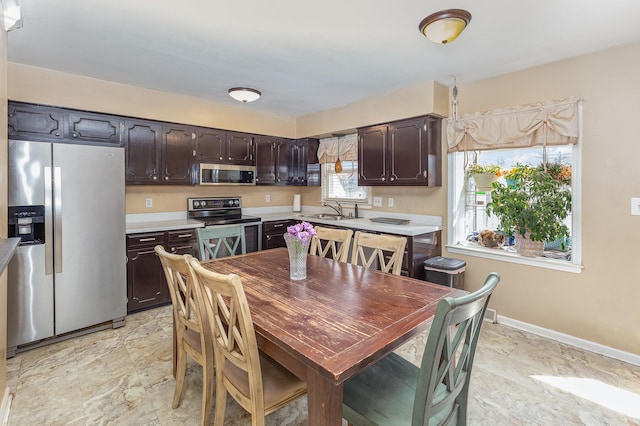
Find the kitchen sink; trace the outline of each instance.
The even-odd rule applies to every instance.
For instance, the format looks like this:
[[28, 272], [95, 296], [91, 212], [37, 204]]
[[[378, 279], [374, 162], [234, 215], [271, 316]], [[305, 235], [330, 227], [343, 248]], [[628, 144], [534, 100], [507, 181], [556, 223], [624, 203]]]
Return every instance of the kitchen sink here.
[[341, 215], [336, 214], [324, 213], [317, 213], [315, 214], [303, 214], [299, 215], [299, 217], [316, 219], [333, 220], [337, 221], [339, 220], [343, 220], [345, 217]]

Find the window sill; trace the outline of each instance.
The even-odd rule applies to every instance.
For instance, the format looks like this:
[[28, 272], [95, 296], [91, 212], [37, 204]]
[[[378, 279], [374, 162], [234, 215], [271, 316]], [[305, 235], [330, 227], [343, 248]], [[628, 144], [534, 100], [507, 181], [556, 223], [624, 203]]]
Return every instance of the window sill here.
[[446, 245], [448, 252], [500, 261], [561, 271], [575, 273], [581, 273], [583, 269], [582, 265], [575, 264], [568, 261], [555, 259], [538, 257], [534, 258], [530, 258], [519, 255], [516, 253], [511, 253], [488, 248], [457, 245]]

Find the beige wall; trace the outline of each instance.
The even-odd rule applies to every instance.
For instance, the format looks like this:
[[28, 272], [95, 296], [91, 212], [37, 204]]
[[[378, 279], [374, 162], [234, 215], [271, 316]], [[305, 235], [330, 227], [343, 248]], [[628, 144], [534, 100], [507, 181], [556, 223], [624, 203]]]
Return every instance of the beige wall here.
[[[0, 143], [0, 183], [0, 225], [0, 238], [7, 238], [7, 224], [8, 188], [6, 184], [7, 180], [8, 147], [7, 138], [7, 36], [4, 30], [0, 28]], [[7, 275], [6, 270], [0, 275], [0, 398], [1, 400], [7, 386], [6, 374], [7, 324]], [[3, 22], [2, 6], [0, 8], [0, 22]]]
[[389, 93], [368, 98], [336, 108], [297, 118], [297, 136], [302, 137], [328, 135], [338, 132], [355, 131], [355, 128], [433, 113], [443, 116], [448, 116], [448, 88], [438, 83], [430, 81]]
[[640, 216], [630, 216], [630, 196], [640, 196], [640, 146], [634, 124], [640, 115], [640, 106], [636, 94], [640, 93], [640, 42], [630, 45], [473, 83], [459, 86], [459, 106], [461, 114], [576, 95], [584, 98], [582, 205], [583, 259], [584, 271], [580, 274], [566, 273], [463, 256], [468, 264], [466, 280], [475, 290], [487, 273], [494, 270], [501, 273], [502, 280], [492, 299], [491, 306], [498, 310], [498, 314], [640, 355], [640, 283], [635, 267], [639, 257]]
[[[638, 256], [637, 242], [640, 238], [640, 217], [630, 217], [629, 197], [640, 196], [639, 144], [630, 127], [640, 111], [640, 105], [633, 95], [640, 92], [640, 43], [465, 85], [459, 85], [460, 113], [466, 113], [575, 95], [584, 97], [583, 202], [583, 274], [573, 274], [457, 255], [468, 262], [466, 281], [470, 290], [477, 288], [486, 274], [494, 270], [500, 272], [503, 278], [490, 305], [505, 316], [640, 355], [640, 312], [637, 308], [640, 292], [637, 276], [632, 268]], [[292, 137], [316, 136], [376, 123], [434, 112], [447, 116], [446, 88], [432, 82], [297, 119], [261, 114], [240, 108], [225, 107], [204, 101], [13, 64], [9, 64], [9, 98], [14, 99], [122, 114]], [[184, 210], [185, 198], [190, 195], [244, 195], [245, 206], [290, 205], [293, 192], [301, 192], [303, 205], [319, 204], [320, 188], [213, 188], [129, 186], [127, 190], [127, 213]], [[443, 188], [373, 188], [374, 195], [394, 198], [396, 208], [383, 207], [378, 210], [440, 215], [446, 220], [446, 161], [443, 161]], [[144, 197], [154, 197], [154, 208], [144, 208]], [[271, 193], [271, 204], [264, 201], [265, 193]]]
[[38, 103], [152, 119], [255, 133], [286, 137], [295, 137], [295, 118], [261, 112], [251, 109], [251, 105], [229, 106], [200, 99], [167, 93], [106, 81], [13, 63], [9, 63], [8, 74], [8, 92], [10, 100]]

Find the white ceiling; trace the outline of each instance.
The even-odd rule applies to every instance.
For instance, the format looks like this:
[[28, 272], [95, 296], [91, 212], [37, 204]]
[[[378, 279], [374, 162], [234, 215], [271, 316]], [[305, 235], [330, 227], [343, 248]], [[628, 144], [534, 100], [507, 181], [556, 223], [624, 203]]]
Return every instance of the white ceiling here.
[[[108, 0], [19, 0], [23, 16], [23, 28], [9, 32], [9, 61], [148, 88], [202, 98], [231, 105], [238, 104], [227, 95], [227, 89], [234, 86], [253, 87], [263, 92], [262, 99], [242, 107], [297, 117], [430, 80], [451, 86], [453, 73], [463, 83], [640, 40], [640, 0], [482, 0], [431, 0], [325, 0], [312, 2], [304, 0]], [[471, 12], [472, 20], [465, 32], [450, 45], [437, 45], [428, 41], [418, 30], [418, 24], [427, 15], [446, 8], [462, 8]]]

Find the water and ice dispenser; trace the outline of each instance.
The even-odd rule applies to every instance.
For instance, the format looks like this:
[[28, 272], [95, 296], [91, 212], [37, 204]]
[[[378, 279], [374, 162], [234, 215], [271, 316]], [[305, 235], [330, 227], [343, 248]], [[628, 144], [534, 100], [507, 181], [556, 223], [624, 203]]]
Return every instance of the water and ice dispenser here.
[[21, 238], [21, 244], [44, 244], [45, 240], [44, 223], [44, 205], [35, 205], [33, 206], [10, 206], [8, 209], [8, 233], [9, 237], [17, 237]]

